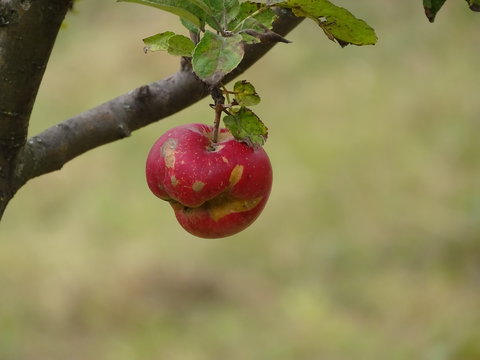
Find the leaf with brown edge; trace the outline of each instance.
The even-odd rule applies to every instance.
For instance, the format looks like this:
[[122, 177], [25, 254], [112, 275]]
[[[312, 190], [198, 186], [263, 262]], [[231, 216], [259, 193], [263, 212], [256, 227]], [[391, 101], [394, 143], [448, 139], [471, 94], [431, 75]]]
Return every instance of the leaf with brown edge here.
[[145, 45], [144, 50], [145, 52], [152, 51], [166, 51], [173, 55], [180, 56], [191, 57], [195, 46], [192, 40], [182, 35], [176, 34], [170, 31], [165, 32], [161, 33], [142, 39]]
[[260, 147], [266, 142], [268, 135], [268, 129], [256, 114], [251, 110], [245, 107], [241, 107], [240, 109], [231, 110], [230, 114], [224, 117], [224, 124], [236, 140], [243, 141], [253, 147]]
[[346, 9], [335, 5], [327, 0], [288, 0], [277, 3], [277, 6], [291, 9], [296, 16], [309, 18], [315, 21], [319, 25], [330, 40], [336, 40], [342, 47], [349, 44], [358, 45], [372, 45], [377, 43], [377, 37], [374, 29], [363, 20], [357, 18]]
[[423, 0], [423, 5], [425, 12], [425, 14], [430, 22], [433, 23], [438, 12], [445, 2], [447, 0]]
[[257, 105], [261, 100], [260, 96], [257, 93], [254, 86], [249, 82], [245, 80], [237, 81], [234, 86], [234, 91], [235, 95], [234, 97], [238, 104], [242, 106], [250, 106]]
[[466, 0], [469, 6], [470, 10], [477, 12], [480, 12], [480, 0]]

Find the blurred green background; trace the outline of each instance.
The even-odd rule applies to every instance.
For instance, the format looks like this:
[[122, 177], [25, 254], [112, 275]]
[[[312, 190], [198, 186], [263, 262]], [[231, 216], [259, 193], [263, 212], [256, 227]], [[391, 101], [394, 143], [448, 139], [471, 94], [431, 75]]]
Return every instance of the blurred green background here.
[[[0, 360], [76, 359], [103, 360], [167, 359], [171, 360], [242, 359], [442, 359], [480, 360], [480, 110], [480, 15], [468, 11], [465, 1], [448, 1], [433, 25], [425, 19], [419, 0], [388, 2], [339, 2], [375, 27], [380, 39], [376, 46], [343, 48], [327, 40], [315, 24], [305, 22], [288, 37], [294, 44], [280, 44], [242, 77], [253, 81], [264, 101], [255, 109], [271, 129], [267, 149], [274, 167], [274, 189], [263, 215], [250, 228], [234, 237], [216, 240], [195, 239], [178, 226], [170, 207], [150, 194], [144, 180], [144, 162], [150, 146], [166, 129], [184, 123], [214, 121], [208, 99], [115, 143], [94, 150], [68, 163], [62, 170], [31, 181], [11, 202], [0, 228]], [[133, 4], [82, 0], [68, 17], [56, 44], [33, 115], [30, 135], [124, 92], [176, 72], [179, 60], [164, 53], [143, 54], [141, 38], [166, 30], [183, 31], [174, 16]]]

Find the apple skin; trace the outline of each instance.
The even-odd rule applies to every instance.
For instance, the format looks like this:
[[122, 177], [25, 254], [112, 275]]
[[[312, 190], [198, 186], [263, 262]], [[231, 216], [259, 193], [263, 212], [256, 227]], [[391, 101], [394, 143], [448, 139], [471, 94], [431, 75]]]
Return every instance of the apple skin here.
[[270, 194], [272, 183], [272, 169], [267, 153], [260, 147], [252, 147], [243, 142], [235, 140], [227, 129], [220, 129], [217, 144], [212, 144], [213, 127], [203, 124], [187, 124], [170, 129], [155, 142], [148, 155], [146, 165], [146, 177], [149, 188], [159, 198], [168, 201], [174, 210], [177, 220], [185, 230], [196, 236], [204, 238], [218, 238], [230, 236], [243, 230], [255, 221], [264, 208]]

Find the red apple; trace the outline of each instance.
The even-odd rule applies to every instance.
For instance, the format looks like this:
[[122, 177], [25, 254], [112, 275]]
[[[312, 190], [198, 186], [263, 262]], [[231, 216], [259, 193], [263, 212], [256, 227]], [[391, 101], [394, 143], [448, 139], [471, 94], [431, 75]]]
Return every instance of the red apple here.
[[202, 124], [189, 124], [170, 129], [155, 142], [148, 155], [146, 166], [146, 177], [149, 188], [158, 197], [169, 202], [173, 209], [177, 219], [184, 229], [195, 236], [206, 238], [217, 238], [229, 236], [244, 230], [258, 217], [268, 200], [272, 183], [272, 168], [267, 154], [261, 147], [255, 148], [234, 139], [227, 129], [220, 129], [217, 144], [212, 144], [213, 127]]

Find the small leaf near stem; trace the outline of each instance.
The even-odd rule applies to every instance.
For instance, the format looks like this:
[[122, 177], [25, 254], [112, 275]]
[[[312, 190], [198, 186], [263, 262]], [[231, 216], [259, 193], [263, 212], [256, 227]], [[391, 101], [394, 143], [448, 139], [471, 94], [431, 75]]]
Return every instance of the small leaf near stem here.
[[254, 86], [249, 82], [245, 80], [237, 81], [234, 86], [234, 90], [233, 93], [237, 104], [243, 106], [250, 106], [257, 105], [261, 100], [260, 96], [257, 93]]
[[252, 147], [261, 147], [267, 139], [268, 135], [268, 129], [256, 114], [248, 108], [243, 106], [238, 109], [231, 109], [223, 120], [226, 127], [234, 137], [236, 139], [243, 142]]

